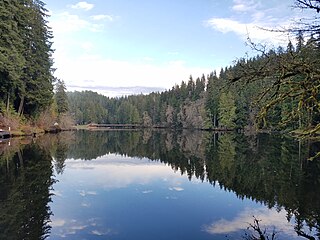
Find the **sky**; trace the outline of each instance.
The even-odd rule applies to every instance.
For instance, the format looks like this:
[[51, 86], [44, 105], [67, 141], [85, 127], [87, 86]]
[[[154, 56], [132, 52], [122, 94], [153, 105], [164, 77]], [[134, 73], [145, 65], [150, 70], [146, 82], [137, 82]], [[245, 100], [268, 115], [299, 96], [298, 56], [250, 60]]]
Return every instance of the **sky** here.
[[256, 43], [266, 43], [271, 46], [286, 45], [290, 37], [266, 31], [260, 28], [277, 28], [289, 26], [299, 13], [298, 10], [293, 9], [294, 0], [182, 0], [89, 0], [85, 1], [69, 0], [62, 1], [52, 0], [44, 0], [50, 16], [48, 20], [53, 32], [54, 66], [57, 70], [53, 74], [64, 81], [68, 91], [76, 91], [91, 90], [110, 97], [166, 90], [183, 81], [188, 81], [191, 74], [194, 79], [229, 66], [237, 59], [253, 54], [247, 43], [248, 36]]

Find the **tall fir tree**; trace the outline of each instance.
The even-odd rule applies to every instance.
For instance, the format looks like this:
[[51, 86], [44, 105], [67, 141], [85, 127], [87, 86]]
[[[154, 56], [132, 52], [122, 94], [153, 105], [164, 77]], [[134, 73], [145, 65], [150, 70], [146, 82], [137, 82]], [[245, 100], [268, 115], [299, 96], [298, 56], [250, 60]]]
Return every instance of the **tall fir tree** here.
[[0, 112], [7, 112], [11, 103], [15, 100], [15, 94], [16, 90], [22, 88], [21, 74], [26, 61], [22, 54], [23, 52], [23, 39], [22, 41], [19, 25], [22, 21], [20, 17], [21, 13], [21, 5], [20, 1], [16, 0], [7, 1], [5, 0], [0, 0], [0, 34], [1, 38], [0, 45], [0, 102], [2, 102], [2, 108], [5, 108], [0, 110]]
[[222, 92], [220, 96], [219, 107], [219, 121], [220, 127], [225, 127], [229, 129], [231, 129], [235, 127], [236, 126], [234, 120], [235, 122], [236, 116], [236, 107], [234, 98], [231, 92], [230, 91], [226, 92], [228, 93]]
[[24, 57], [27, 63], [24, 69], [22, 78], [25, 83], [25, 92], [22, 92], [19, 103], [19, 112], [23, 112], [29, 115], [33, 115], [36, 114], [46, 107], [51, 104], [53, 93], [53, 71], [52, 67], [53, 63], [52, 58], [52, 33], [48, 25], [46, 18], [48, 17], [45, 5], [41, 0], [24, 0], [25, 12], [25, 16], [26, 20], [21, 27], [21, 31], [23, 35], [24, 47]]
[[62, 114], [67, 113], [69, 109], [68, 104], [68, 99], [66, 91], [66, 87], [64, 81], [59, 79], [58, 79], [56, 81], [56, 88], [55, 99], [57, 107], [57, 111], [59, 115]]
[[212, 124], [214, 128], [218, 128], [218, 109], [219, 103], [220, 91], [221, 85], [220, 87], [220, 82], [216, 74], [216, 72], [212, 72], [208, 77], [207, 82], [206, 93], [206, 104], [205, 102], [206, 109], [212, 121]]

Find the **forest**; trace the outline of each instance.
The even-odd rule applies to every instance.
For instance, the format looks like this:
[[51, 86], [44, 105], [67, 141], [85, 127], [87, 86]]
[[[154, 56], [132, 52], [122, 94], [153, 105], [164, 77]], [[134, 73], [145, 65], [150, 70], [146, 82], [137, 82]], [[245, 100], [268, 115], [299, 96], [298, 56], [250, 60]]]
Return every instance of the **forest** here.
[[37, 0], [1, 0], [0, 13], [0, 30], [1, 34], [0, 49], [0, 127], [5, 128], [11, 125], [13, 129], [28, 125], [39, 128], [57, 121], [62, 127], [74, 124], [103, 123], [116, 123], [139, 124], [144, 127], [182, 128], [232, 130], [238, 129], [252, 131], [261, 130], [290, 131], [294, 130], [302, 135], [316, 135], [320, 127], [319, 78], [320, 61], [319, 50], [320, 45], [319, 24], [320, 0], [294, 0], [295, 7], [309, 14], [310, 18], [302, 18], [290, 28], [270, 29], [265, 31], [277, 31], [290, 36], [286, 47], [270, 47], [248, 40], [248, 45], [258, 54], [237, 59], [231, 66], [224, 67], [218, 72], [205, 73], [201, 76], [192, 77], [163, 92], [154, 92], [147, 95], [136, 95], [110, 98], [91, 91], [75, 92], [67, 92], [65, 82], [54, 77], [52, 40], [53, 34], [48, 24], [48, 12], [43, 1]]

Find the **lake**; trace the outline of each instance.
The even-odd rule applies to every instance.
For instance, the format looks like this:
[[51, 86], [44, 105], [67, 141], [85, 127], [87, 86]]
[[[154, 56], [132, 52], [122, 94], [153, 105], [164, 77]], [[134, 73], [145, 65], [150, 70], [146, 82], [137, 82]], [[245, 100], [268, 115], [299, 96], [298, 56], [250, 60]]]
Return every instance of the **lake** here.
[[256, 136], [229, 133], [221, 134], [202, 131], [127, 131], [76, 131], [44, 136], [32, 139], [16, 139], [0, 142], [0, 239], [78, 239], [115, 239], [151, 239], [155, 240], [182, 239], [200, 240], [205, 239], [252, 239], [259, 236], [259, 229], [272, 240], [272, 233], [279, 239], [320, 239], [320, 160], [307, 160], [319, 150], [319, 143], [308, 141], [299, 141], [285, 136], [263, 134]]

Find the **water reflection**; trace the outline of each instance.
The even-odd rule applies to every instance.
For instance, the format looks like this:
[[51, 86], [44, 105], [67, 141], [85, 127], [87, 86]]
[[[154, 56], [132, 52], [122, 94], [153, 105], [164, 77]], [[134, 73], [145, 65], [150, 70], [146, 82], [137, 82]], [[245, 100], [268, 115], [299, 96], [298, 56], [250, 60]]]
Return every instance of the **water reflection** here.
[[247, 228], [249, 224], [253, 222], [253, 215], [257, 219], [261, 219], [262, 224], [263, 228], [269, 229], [269, 231], [273, 231], [274, 226], [276, 226], [277, 230], [283, 233], [285, 233], [289, 236], [294, 237], [297, 235], [292, 227], [292, 223], [283, 221], [285, 219], [286, 215], [285, 211], [281, 211], [279, 212], [264, 208], [261, 207], [256, 209], [248, 208], [241, 212], [232, 219], [231, 220], [221, 219], [215, 222], [210, 225], [205, 227], [206, 231], [212, 234], [226, 234], [242, 230]]
[[[252, 216], [262, 220], [262, 226], [272, 231], [274, 226], [281, 235], [280, 239], [319, 237], [320, 192], [320, 164], [318, 160], [306, 160], [319, 148], [315, 142], [300, 142], [281, 136], [248, 136], [232, 134], [215, 134], [207, 132], [172, 132], [147, 130], [145, 131], [126, 131], [68, 132], [56, 135], [47, 135], [22, 144], [0, 143], [0, 197], [0, 230], [0, 239], [43, 239], [50, 234], [52, 239], [69, 238], [98, 239], [98, 236], [107, 236], [113, 239], [147, 239], [152, 235], [179, 239], [183, 237], [189, 239], [225, 239], [226, 234], [230, 239], [238, 239], [253, 220]], [[59, 183], [53, 185], [53, 203], [50, 204], [53, 173], [52, 167]], [[177, 221], [185, 227], [184, 235], [177, 230]], [[158, 225], [174, 232], [166, 235]], [[136, 229], [132, 226], [133, 222], [142, 223]], [[52, 223], [48, 224], [51, 215]], [[54, 213], [52, 217], [50, 206]]]
[[51, 163], [52, 159], [49, 152], [35, 144], [20, 145], [10, 141], [1, 143], [0, 148], [1, 153], [0, 164], [0, 239], [45, 239], [50, 232], [50, 226], [49, 224], [51, 212], [48, 204], [51, 198], [49, 191], [53, 183]]

